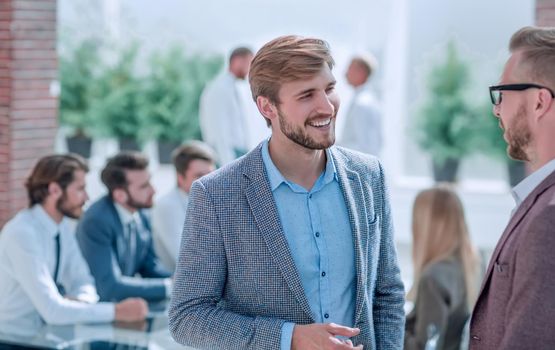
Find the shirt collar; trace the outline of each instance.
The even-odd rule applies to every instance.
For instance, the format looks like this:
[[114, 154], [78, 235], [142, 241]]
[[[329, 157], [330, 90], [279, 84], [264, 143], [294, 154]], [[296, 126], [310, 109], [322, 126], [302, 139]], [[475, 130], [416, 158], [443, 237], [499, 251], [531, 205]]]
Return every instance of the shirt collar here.
[[44, 230], [53, 238], [65, 228], [67, 224], [65, 216], [59, 224], [56, 223], [44, 209], [42, 205], [36, 203], [31, 209], [32, 214], [36, 219], [39, 224], [42, 228]]
[[518, 207], [538, 185], [553, 172], [555, 171], [555, 159], [553, 159], [537, 170], [528, 176], [524, 179], [512, 189], [512, 195]]
[[140, 222], [139, 217], [138, 210], [133, 213], [132, 213], [128, 210], [119, 204], [114, 202], [115, 207], [121, 222], [124, 226], [128, 224], [132, 221], [134, 221], [138, 224]]
[[[283, 183], [290, 185], [293, 184], [286, 179], [275, 165], [272, 160], [269, 153], [269, 138], [263, 142], [261, 151], [262, 153], [262, 158], [268, 175], [270, 186], [273, 192], [277, 188]], [[316, 181], [321, 183], [321, 187], [337, 179], [336, 168], [332, 158], [329, 148], [326, 151], [326, 165], [324, 173], [322, 180]], [[313, 191], [318, 189], [315, 183]]]

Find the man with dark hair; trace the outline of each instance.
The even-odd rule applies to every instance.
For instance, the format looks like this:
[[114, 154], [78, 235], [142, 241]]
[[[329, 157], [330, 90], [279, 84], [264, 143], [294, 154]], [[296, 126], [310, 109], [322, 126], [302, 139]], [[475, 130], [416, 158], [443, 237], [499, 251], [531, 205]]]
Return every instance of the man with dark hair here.
[[343, 131], [339, 141], [340, 145], [354, 150], [373, 155], [379, 156], [383, 145], [382, 118], [380, 105], [370, 84], [370, 79], [378, 66], [374, 57], [368, 54], [355, 56], [352, 58], [347, 71], [346, 76], [348, 82], [354, 89], [354, 94], [345, 116], [345, 121]]
[[300, 350], [339, 349], [401, 349], [403, 342], [404, 320], [404, 292], [397, 263], [389, 201], [382, 166], [375, 157], [333, 146], [335, 139], [335, 122], [339, 105], [332, 68], [334, 63], [327, 43], [321, 39], [285, 36], [273, 40], [262, 47], [253, 60], [249, 76], [252, 94], [260, 112], [271, 125], [272, 137], [238, 160], [194, 182], [190, 194], [169, 314], [171, 335], [180, 343], [199, 349]]
[[139, 297], [149, 300], [160, 300], [168, 297], [171, 289], [171, 274], [163, 267], [154, 253], [150, 222], [142, 209], [151, 208], [154, 190], [150, 182], [150, 175], [148, 171], [148, 160], [138, 152], [122, 152], [109, 159], [100, 177], [110, 193], [93, 204], [85, 213], [77, 229], [77, 238], [80, 247], [94, 277], [101, 300], [119, 300], [129, 297]]
[[249, 138], [248, 111], [241, 96], [238, 86], [239, 81], [243, 81], [247, 76], [253, 55], [252, 51], [244, 46], [234, 49], [230, 56], [228, 70], [223, 72], [207, 85], [202, 94], [200, 102], [199, 119], [203, 140], [215, 149], [220, 166], [226, 164], [247, 152], [249, 148]]
[[493, 253], [472, 316], [470, 326], [470, 349], [553, 349], [555, 345], [555, 279], [553, 275], [555, 264], [553, 254], [555, 247], [555, 28], [525, 27], [513, 34], [509, 46], [511, 55], [504, 68], [499, 84], [489, 88], [494, 114], [503, 130], [503, 136], [507, 144], [507, 154], [514, 159], [529, 162], [532, 173], [513, 188], [512, 192], [516, 205], [510, 220]]
[[88, 198], [85, 188], [85, 174], [89, 170], [83, 159], [75, 154], [47, 156], [39, 160], [26, 182], [26, 186], [29, 198], [29, 208], [21, 211], [5, 225], [0, 236], [0, 330], [8, 333], [22, 329], [32, 329], [40, 326], [43, 322], [60, 325], [86, 322], [137, 321], [144, 319], [147, 312], [146, 302], [138, 298], [125, 300], [117, 304], [109, 303], [97, 303], [98, 299], [93, 279], [76, 243], [72, 226], [68, 219], [78, 219], [82, 213], [82, 207]]
[[173, 164], [175, 168], [177, 183], [176, 187], [162, 197], [153, 207], [152, 216], [153, 235], [155, 250], [162, 262], [169, 270], [174, 271], [176, 263], [188, 202], [189, 191], [193, 182], [203, 176], [215, 170], [215, 155], [212, 149], [205, 143], [198, 141], [191, 141], [174, 150], [172, 154]]

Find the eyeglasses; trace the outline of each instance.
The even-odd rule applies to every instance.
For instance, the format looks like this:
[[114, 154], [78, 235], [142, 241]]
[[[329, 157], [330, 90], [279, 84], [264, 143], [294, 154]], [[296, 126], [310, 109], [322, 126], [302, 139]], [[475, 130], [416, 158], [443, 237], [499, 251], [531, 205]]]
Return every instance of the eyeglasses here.
[[550, 88], [543, 86], [535, 84], [530, 84], [510, 84], [494, 86], [490, 86], [489, 89], [491, 101], [494, 105], [499, 105], [502, 100], [502, 91], [521, 91], [526, 90], [532, 88], [545, 89], [550, 92], [551, 96], [555, 98], [555, 94]]

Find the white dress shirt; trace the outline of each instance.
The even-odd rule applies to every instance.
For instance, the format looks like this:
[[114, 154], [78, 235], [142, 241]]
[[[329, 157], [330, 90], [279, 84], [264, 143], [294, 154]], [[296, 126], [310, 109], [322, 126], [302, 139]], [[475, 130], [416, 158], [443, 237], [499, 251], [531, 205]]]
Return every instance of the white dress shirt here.
[[[136, 211], [133, 213], [117, 203], [114, 202], [114, 205], [118, 214], [120, 221], [122, 224], [126, 242], [136, 242], [136, 238], [130, 240], [129, 238], [130, 232], [128, 232], [128, 224], [133, 220], [138, 229], [137, 233], [141, 235], [151, 235], [151, 233], [145, 226], [142, 220], [138, 211]], [[172, 293], [173, 283], [171, 278], [165, 278], [163, 279], [166, 289], [166, 297], [170, 298]], [[124, 249], [131, 249], [133, 257], [135, 253], [136, 246], [128, 246]], [[156, 255], [160, 258], [160, 256]]]
[[[51, 324], [61, 325], [88, 322], [108, 322], [114, 320], [115, 308], [113, 303], [97, 303], [98, 297], [90, 271], [79, 250], [69, 219], [64, 218], [59, 225], [47, 214], [41, 205], [36, 205], [31, 208], [23, 210], [5, 225], [0, 236], [0, 329], [5, 332], [12, 328], [31, 327], [35, 328], [45, 322]], [[53, 279], [56, 262], [56, 249], [55, 238], [59, 231], [60, 237], [60, 258], [57, 282], [63, 286], [66, 292], [66, 298], [60, 294]], [[67, 298], [79, 300], [75, 301]]]
[[514, 213], [519, 206], [534, 189], [553, 172], [555, 171], [555, 159], [553, 159], [537, 170], [528, 176], [515, 186], [512, 191], [512, 195], [516, 203], [516, 206], [512, 213]]
[[369, 84], [369, 82], [356, 88], [354, 94], [353, 98], [345, 118], [345, 122], [342, 134], [338, 141], [338, 145], [371, 155], [379, 156], [383, 144], [381, 112], [380, 106]]
[[231, 72], [227, 71], [219, 75], [206, 86], [201, 96], [199, 110], [199, 121], [203, 139], [207, 143], [214, 149], [217, 155], [219, 164], [224, 165], [234, 160], [242, 153], [246, 153], [249, 149], [249, 125], [247, 125], [247, 111], [245, 107], [245, 101], [242, 99], [237, 87], [237, 79]]
[[174, 272], [178, 256], [188, 202], [188, 194], [176, 187], [159, 199], [153, 208], [152, 215], [152, 220], [154, 244], [156, 253], [164, 265], [171, 271]]

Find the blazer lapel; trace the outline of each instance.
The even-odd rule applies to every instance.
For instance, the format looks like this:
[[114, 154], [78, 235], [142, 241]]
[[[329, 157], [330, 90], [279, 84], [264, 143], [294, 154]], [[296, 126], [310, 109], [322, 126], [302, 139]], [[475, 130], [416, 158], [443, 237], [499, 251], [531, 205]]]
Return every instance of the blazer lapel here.
[[555, 172], [553, 172], [533, 190], [527, 198], [522, 202], [520, 206], [511, 218], [498, 243], [489, 262], [487, 271], [481, 287], [479, 295], [481, 294], [488, 280], [500, 253], [504, 245], [515, 229], [535, 203], [538, 196], [555, 183]]
[[356, 299], [355, 324], [357, 324], [361, 317], [364, 303], [367, 279], [366, 280], [368, 266], [365, 258], [368, 252], [366, 251], [368, 234], [368, 212], [365, 201], [361, 200], [363, 195], [362, 184], [358, 172], [353, 171], [337, 157], [332, 150], [332, 154], [338, 176], [338, 180], [347, 206], [354, 244], [357, 286]]
[[303, 310], [310, 318], [314, 323], [315, 320], [306, 297], [304, 290], [280, 222], [279, 217], [273, 196], [266, 174], [261, 155], [260, 146], [248, 155], [249, 159], [246, 163], [246, 169], [244, 173], [248, 179], [245, 194], [259, 230], [273, 258], [288, 286]]

